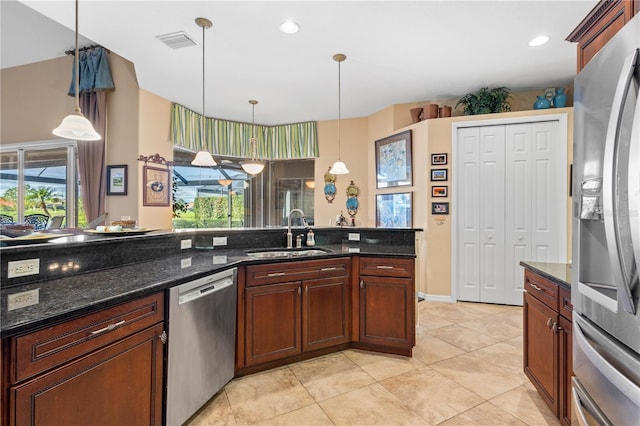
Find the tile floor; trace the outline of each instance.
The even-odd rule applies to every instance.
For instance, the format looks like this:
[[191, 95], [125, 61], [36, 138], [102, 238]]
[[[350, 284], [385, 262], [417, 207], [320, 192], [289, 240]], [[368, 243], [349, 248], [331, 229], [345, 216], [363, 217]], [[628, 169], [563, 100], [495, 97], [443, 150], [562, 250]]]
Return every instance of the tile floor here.
[[522, 371], [522, 307], [469, 303], [444, 303], [423, 301], [418, 304], [418, 327], [416, 347], [412, 358], [353, 350], [347, 350], [233, 380], [221, 391], [190, 421], [189, 426], [221, 425], [513, 425], [555, 425], [559, 424]]

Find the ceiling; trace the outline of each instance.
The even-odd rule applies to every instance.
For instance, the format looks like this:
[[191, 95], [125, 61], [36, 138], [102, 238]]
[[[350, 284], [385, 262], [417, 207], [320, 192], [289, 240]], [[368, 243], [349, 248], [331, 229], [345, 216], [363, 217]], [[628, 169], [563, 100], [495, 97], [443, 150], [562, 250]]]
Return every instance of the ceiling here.
[[[278, 124], [314, 120], [338, 119], [338, 64], [332, 58], [335, 53], [344, 53], [348, 57], [341, 65], [341, 118], [368, 116], [393, 104], [459, 97], [485, 86], [507, 86], [514, 91], [569, 85], [576, 72], [576, 46], [564, 40], [598, 1], [288, 1], [250, 1], [82, 0], [79, 4], [79, 28], [82, 46], [94, 41], [132, 62], [141, 88], [202, 113], [202, 44], [174, 51], [155, 37], [183, 30], [200, 44], [203, 30], [193, 22], [200, 15], [213, 21], [213, 28], [206, 31], [206, 115], [238, 121], [251, 121], [250, 99], [260, 100], [255, 110], [255, 121], [262, 124]], [[64, 56], [64, 51], [74, 47], [74, 2], [70, 0], [2, 0], [0, 4], [1, 30], [0, 67], [5, 68]], [[300, 31], [294, 35], [283, 34], [277, 27], [288, 18], [300, 24]], [[539, 34], [550, 35], [550, 42], [538, 48], [528, 47], [528, 41]]]

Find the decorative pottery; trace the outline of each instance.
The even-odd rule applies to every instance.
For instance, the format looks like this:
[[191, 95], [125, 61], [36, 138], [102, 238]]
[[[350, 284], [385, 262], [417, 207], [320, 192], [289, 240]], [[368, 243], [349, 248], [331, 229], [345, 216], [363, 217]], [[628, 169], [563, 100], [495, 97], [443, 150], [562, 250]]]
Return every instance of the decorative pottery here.
[[329, 173], [330, 167], [324, 175], [324, 180], [325, 184], [324, 187], [324, 195], [326, 200], [331, 204], [335, 198], [336, 193], [336, 189], [335, 185], [336, 175]]
[[564, 88], [556, 88], [556, 93], [554, 97], [553, 96], [553, 101], [554, 107], [559, 108], [565, 107], [566, 105], [566, 95], [564, 91]]
[[537, 101], [534, 103], [533, 108], [536, 109], [545, 109], [550, 108], [551, 104], [550, 100], [548, 99], [543, 95], [539, 96], [537, 96]]
[[425, 118], [427, 119], [438, 118], [438, 112], [439, 108], [438, 104], [428, 104], [425, 109]]
[[423, 108], [411, 108], [410, 111], [411, 119], [412, 123], [416, 123], [420, 121], [421, 121], [421, 115], [423, 111]]
[[450, 106], [446, 106], [446, 105], [439, 108], [439, 117], [442, 118], [447, 117], [451, 117], [452, 108]]
[[355, 185], [354, 181], [352, 179], [349, 186], [346, 189], [346, 193], [347, 197], [346, 204], [347, 211], [349, 215], [352, 219], [352, 223], [354, 222], [353, 220], [358, 211], [359, 203], [357, 197], [359, 194], [359, 187]]

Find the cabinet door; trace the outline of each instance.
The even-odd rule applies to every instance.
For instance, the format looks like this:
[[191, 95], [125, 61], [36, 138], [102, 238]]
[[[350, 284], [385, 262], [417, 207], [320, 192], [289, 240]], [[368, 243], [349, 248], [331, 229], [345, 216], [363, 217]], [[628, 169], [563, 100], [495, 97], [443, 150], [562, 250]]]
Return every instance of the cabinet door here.
[[559, 385], [559, 364], [558, 360], [559, 350], [558, 343], [560, 338], [552, 329], [552, 325], [558, 323], [558, 313], [553, 310], [528, 293], [525, 293], [523, 310], [524, 322], [524, 371], [537, 389], [539, 394], [549, 406], [554, 414], [558, 415], [559, 401], [558, 397]]
[[360, 342], [396, 348], [411, 349], [413, 345], [413, 310], [414, 298], [412, 280], [407, 278], [361, 276], [360, 287]]
[[301, 282], [288, 282], [290, 283], [275, 284], [250, 287], [245, 290], [246, 304], [246, 365], [253, 365], [301, 353]]
[[572, 410], [571, 393], [571, 377], [573, 376], [572, 363], [573, 359], [572, 344], [572, 322], [561, 316], [560, 317], [559, 326], [560, 324], [559, 335], [560, 351], [559, 355], [560, 367], [560, 390], [559, 413], [559, 417], [562, 423], [566, 425], [571, 425]]
[[349, 342], [349, 320], [350, 316], [348, 298], [348, 277], [343, 277], [303, 281], [303, 298], [304, 302], [302, 313], [303, 341], [303, 351], [318, 349]]
[[10, 413], [12, 425], [72, 426], [99, 425], [160, 425], [162, 421], [163, 346], [160, 340], [164, 324], [158, 324], [93, 352], [48, 373], [43, 374], [10, 389], [11, 406], [16, 409]]

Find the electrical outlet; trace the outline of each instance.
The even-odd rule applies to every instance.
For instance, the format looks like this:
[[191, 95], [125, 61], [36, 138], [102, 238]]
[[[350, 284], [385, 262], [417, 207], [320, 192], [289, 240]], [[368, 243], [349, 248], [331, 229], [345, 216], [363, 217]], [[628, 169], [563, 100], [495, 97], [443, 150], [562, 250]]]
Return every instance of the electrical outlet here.
[[189, 249], [192, 247], [192, 243], [191, 239], [187, 239], [185, 240], [181, 240], [181, 249]]
[[360, 241], [360, 234], [358, 233], [348, 233], [348, 240], [351, 241]]
[[227, 262], [227, 256], [223, 255], [224, 256], [213, 256], [212, 261], [213, 259], [213, 264], [226, 264]]
[[213, 237], [213, 246], [226, 246], [227, 244], [227, 237], [225, 236], [223, 237]]
[[190, 257], [188, 258], [181, 259], [181, 269], [183, 269], [191, 266], [192, 262], [192, 258]]
[[39, 274], [40, 258], [36, 258], [34, 259], [28, 259], [17, 261], [12, 261], [8, 262], [8, 273], [7, 277], [12, 278], [24, 276], [35, 275]]
[[7, 308], [9, 311], [37, 304], [39, 303], [39, 288], [37, 289], [31, 290], [13, 294], [8, 296], [7, 303]]

